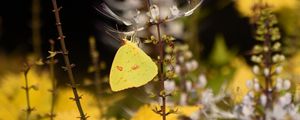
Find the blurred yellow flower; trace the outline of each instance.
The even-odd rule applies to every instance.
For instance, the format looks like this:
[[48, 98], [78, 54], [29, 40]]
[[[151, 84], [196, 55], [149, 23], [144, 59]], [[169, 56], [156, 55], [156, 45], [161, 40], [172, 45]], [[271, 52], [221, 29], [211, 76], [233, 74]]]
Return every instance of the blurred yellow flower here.
[[[139, 109], [131, 119], [132, 120], [160, 120], [161, 118], [162, 117], [151, 110], [155, 108], [155, 107], [159, 108], [159, 106], [157, 105], [153, 105], [153, 104], [151, 105], [145, 105], [140, 107]], [[178, 116], [179, 117], [181, 115], [190, 116], [194, 113], [200, 109], [201, 109], [201, 106], [177, 106], [172, 110], [179, 110], [176, 113], [172, 114], [170, 114], [167, 116], [167, 120], [179, 120]], [[171, 108], [167, 108], [167, 111], [171, 110], [169, 109]]]
[[[74, 101], [70, 99], [73, 95], [73, 92], [69, 89], [61, 89], [58, 91], [59, 93], [57, 97], [57, 102], [55, 106], [56, 120], [78, 120], [77, 116], [78, 117], [80, 116], [78, 110]], [[87, 114], [90, 117], [87, 119], [92, 120], [99, 120], [101, 116], [100, 111], [97, 104], [96, 98], [87, 92], [83, 91], [84, 90], [79, 90], [79, 94], [82, 95], [81, 104], [83, 108], [83, 109]]]
[[289, 69], [290, 71], [291, 69], [291, 73], [292, 72], [294, 76], [297, 76], [294, 78], [298, 78], [299, 81], [297, 82], [300, 82], [300, 78], [299, 80], [300, 74], [300, 52], [296, 53], [289, 61], [290, 66], [291, 65]]
[[254, 76], [252, 72], [250, 67], [241, 59], [237, 58], [238, 59], [234, 59], [231, 64], [232, 64], [232, 66], [236, 68], [232, 81], [230, 83], [229, 82], [228, 89], [232, 96], [232, 98], [235, 103], [240, 103], [243, 98], [243, 96], [245, 96], [249, 90], [246, 85], [246, 81], [249, 80], [253, 79]]
[[280, 10], [282, 8], [289, 8], [293, 9], [297, 7], [297, 0], [236, 0], [236, 6], [238, 10], [243, 14], [241, 15], [250, 16], [252, 12], [252, 6], [260, 1], [264, 2], [262, 3], [267, 3], [269, 5], [276, 11], [276, 10]]
[[[26, 102], [25, 91], [20, 86], [24, 86], [24, 82], [25, 82], [23, 73], [17, 73], [19, 74], [12, 73], [8, 73], [1, 77], [0, 80], [0, 120], [16, 120], [25, 118], [25, 112], [22, 110], [26, 109]], [[48, 73], [44, 71], [38, 73], [35, 69], [31, 69], [28, 74], [29, 85], [33, 85], [37, 86], [38, 90], [30, 90], [30, 105], [36, 109], [32, 112], [30, 120], [34, 120], [37, 119], [37, 115], [43, 116], [49, 113], [51, 105], [51, 94], [48, 90], [51, 88], [51, 84]], [[78, 120], [79, 114], [75, 102], [69, 99], [69, 98], [73, 96], [71, 89], [59, 89], [56, 102], [55, 107], [56, 120]], [[81, 101], [83, 108], [88, 115], [90, 116], [89, 120], [100, 120], [100, 111], [97, 106], [95, 98], [89, 93], [82, 90], [78, 90], [83, 97]]]
[[[15, 120], [19, 119], [24, 118], [25, 114], [24, 110], [26, 109], [26, 102], [25, 91], [20, 86], [24, 86], [25, 82], [23, 73], [16, 74], [10, 73], [8, 73], [1, 78], [0, 79], [0, 83], [1, 81], [0, 88], [0, 119], [7, 120]], [[33, 111], [31, 116], [35, 118], [37, 114], [43, 115], [49, 112], [50, 108], [51, 99], [51, 95], [48, 91], [51, 87], [51, 85], [48, 74], [44, 72], [39, 73], [34, 70], [30, 70], [28, 74], [29, 83], [30, 87], [32, 85], [36, 86], [39, 89], [37, 90], [30, 89], [30, 102], [31, 106], [35, 108], [35, 111]]]

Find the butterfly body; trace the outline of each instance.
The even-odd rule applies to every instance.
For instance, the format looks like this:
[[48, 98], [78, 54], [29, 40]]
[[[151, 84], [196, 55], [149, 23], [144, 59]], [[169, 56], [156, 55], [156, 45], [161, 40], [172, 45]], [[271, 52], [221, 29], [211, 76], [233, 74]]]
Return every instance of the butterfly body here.
[[117, 52], [113, 61], [110, 73], [109, 80], [112, 91], [118, 91], [134, 87], [139, 87], [143, 85], [144, 85], [150, 81], [157, 75], [158, 69], [156, 65], [148, 55], [139, 48], [136, 44], [131, 42], [127, 40], [124, 40], [124, 45], [121, 46]]

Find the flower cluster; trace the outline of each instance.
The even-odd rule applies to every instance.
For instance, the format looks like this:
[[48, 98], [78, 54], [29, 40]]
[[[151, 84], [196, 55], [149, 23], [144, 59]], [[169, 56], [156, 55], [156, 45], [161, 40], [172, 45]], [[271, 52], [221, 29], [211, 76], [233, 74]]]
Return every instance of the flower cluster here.
[[255, 35], [256, 40], [263, 44], [255, 45], [252, 51], [253, 54], [251, 60], [256, 63], [253, 67], [253, 73], [257, 76], [252, 80], [247, 82], [247, 86], [250, 90], [246, 96], [244, 96], [242, 103], [235, 108], [239, 119], [274, 119], [278, 120], [290, 118], [295, 119], [300, 115], [295, 112], [298, 108], [292, 101], [292, 95], [289, 91], [291, 87], [291, 81], [283, 78], [282, 74], [283, 67], [283, 63], [285, 60], [285, 56], [281, 52], [281, 44], [279, 41], [281, 37], [279, 32], [279, 28], [276, 26], [278, 22], [276, 16], [272, 12], [269, 6], [263, 3], [254, 5], [254, 12], [253, 21], [256, 28]]

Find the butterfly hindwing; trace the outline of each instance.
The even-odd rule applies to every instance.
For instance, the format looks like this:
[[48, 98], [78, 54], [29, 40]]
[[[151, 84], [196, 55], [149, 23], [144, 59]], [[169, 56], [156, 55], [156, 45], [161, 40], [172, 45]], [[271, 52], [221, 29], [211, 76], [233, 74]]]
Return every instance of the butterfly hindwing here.
[[135, 44], [128, 41], [126, 41], [125, 45], [121, 46], [117, 52], [114, 59], [111, 69], [110, 78], [110, 85], [112, 90], [114, 91], [118, 91], [133, 87], [138, 87], [144, 85], [153, 79], [157, 74], [157, 67], [156, 65], [149, 56], [145, 53]]

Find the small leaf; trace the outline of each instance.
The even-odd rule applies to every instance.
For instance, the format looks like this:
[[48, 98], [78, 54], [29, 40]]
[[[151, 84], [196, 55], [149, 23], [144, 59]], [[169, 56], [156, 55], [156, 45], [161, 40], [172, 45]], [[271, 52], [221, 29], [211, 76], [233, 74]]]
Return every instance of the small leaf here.
[[48, 52], [50, 55], [46, 58], [51, 58], [57, 55], [57, 52], [49, 51]]
[[40, 59], [34, 63], [37, 65], [44, 65], [44, 63], [42, 59]]

